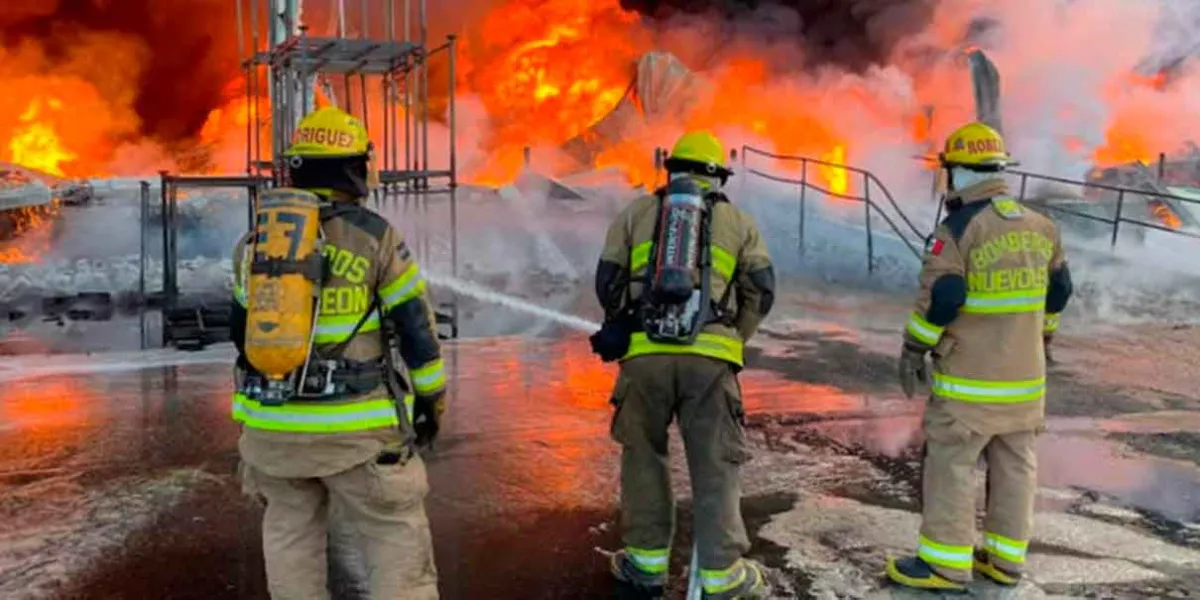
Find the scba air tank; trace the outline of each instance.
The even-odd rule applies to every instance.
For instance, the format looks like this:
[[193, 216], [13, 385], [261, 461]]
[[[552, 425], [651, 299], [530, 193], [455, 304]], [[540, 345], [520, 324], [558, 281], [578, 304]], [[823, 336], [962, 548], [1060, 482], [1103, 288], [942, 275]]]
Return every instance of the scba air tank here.
[[651, 294], [656, 303], [668, 305], [687, 303], [701, 283], [701, 240], [705, 209], [704, 190], [694, 181], [689, 178], [679, 178], [668, 184], [660, 212], [654, 276], [651, 285]]

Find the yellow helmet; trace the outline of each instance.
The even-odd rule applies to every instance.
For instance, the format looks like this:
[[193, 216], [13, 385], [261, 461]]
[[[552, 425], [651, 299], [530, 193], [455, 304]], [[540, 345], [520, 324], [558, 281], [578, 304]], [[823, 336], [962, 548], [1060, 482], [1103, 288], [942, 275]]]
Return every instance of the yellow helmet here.
[[284, 153], [285, 156], [293, 156], [319, 158], [327, 157], [331, 158], [369, 155], [371, 151], [371, 143], [366, 128], [359, 119], [335, 107], [330, 106], [316, 110], [302, 118], [293, 135], [291, 145]]
[[1013, 163], [1007, 151], [1003, 136], [993, 128], [981, 122], [972, 122], [956, 130], [947, 138], [944, 150], [939, 158], [943, 166], [960, 166], [970, 168], [1004, 167]]
[[733, 173], [726, 165], [726, 155], [724, 147], [720, 140], [710, 132], [701, 130], [685, 133], [676, 142], [670, 154], [664, 163], [668, 171], [686, 171], [723, 177], [727, 177]]

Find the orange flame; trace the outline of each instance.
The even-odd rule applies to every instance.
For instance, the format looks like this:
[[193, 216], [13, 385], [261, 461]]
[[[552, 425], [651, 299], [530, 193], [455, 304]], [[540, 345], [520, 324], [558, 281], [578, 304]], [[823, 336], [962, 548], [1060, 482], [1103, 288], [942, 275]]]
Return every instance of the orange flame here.
[[[622, 9], [620, 0], [495, 0], [485, 17], [459, 38], [459, 93], [477, 98], [486, 113], [479, 126], [461, 127], [462, 141], [482, 151], [477, 163], [464, 166], [464, 181], [499, 184], [511, 181], [523, 166], [523, 148], [558, 148], [580, 134], [593, 139], [591, 165], [622, 167], [632, 183], [654, 185], [653, 149], [687, 129], [712, 129], [732, 145], [737, 134], [779, 153], [821, 157], [835, 163], [852, 163], [878, 142], [903, 146], [906, 159], [914, 146], [934, 148], [948, 129], [970, 119], [970, 88], [961, 57], [976, 47], [960, 45], [976, 2], [941, 2], [920, 44], [953, 58], [953, 68], [929, 65], [911, 57], [931, 53], [897, 53], [880, 72], [853, 75], [831, 67], [818, 73], [778, 75], [779, 49], [742, 34], [716, 48], [702, 31], [660, 31], [635, 12]], [[0, 99], [0, 149], [7, 148], [5, 159], [52, 173], [72, 176], [109, 174], [130, 160], [120, 149], [123, 142], [154, 144], [139, 137], [139, 121], [133, 106], [146, 49], [143, 42], [118, 33], [90, 31], [65, 44], [67, 57], [58, 57], [31, 43], [0, 48], [0, 81], [6, 85]], [[1108, 61], [1115, 65], [1105, 79], [1114, 86], [1112, 97], [1102, 99], [1110, 111], [1103, 143], [1075, 147], [1101, 167], [1140, 159], [1147, 162], [1191, 136], [1200, 137], [1200, 118], [1189, 112], [1182, 118], [1170, 109], [1189, 105], [1174, 75], [1128, 76], [1128, 62]], [[247, 104], [239, 72], [228, 73], [229, 86], [192, 145], [153, 156], [167, 168], [238, 172], [244, 168], [247, 120], [256, 120]], [[638, 58], [657, 50], [674, 51], [704, 85], [680, 92], [662, 107], [649, 98], [674, 84], [669, 76], [636, 81]], [[1095, 32], [1065, 32], [1053, 59], [1063, 61], [1133, 43], [1094, 45]], [[1017, 73], [1029, 63], [1044, 63], [1046, 54], [1006, 51], [992, 57], [1002, 74]], [[854, 187], [846, 170], [829, 166], [814, 173], [828, 189], [842, 194]], [[1038, 9], [1038, 26], [1076, 27], [1056, 21], [1034, 0], [1012, 0], [1008, 13]], [[615, 109], [630, 127], [598, 132]], [[568, 171], [584, 166], [554, 156], [551, 170]], [[898, 81], [905, 89], [889, 100], [881, 90]], [[796, 49], [788, 49], [789, 65], [805, 62]], [[208, 160], [186, 162], [183, 156], [200, 150]], [[921, 113], [935, 106], [936, 127]], [[797, 165], [778, 163], [776, 169], [795, 169]], [[1079, 50], [1064, 59], [1068, 44]], [[713, 46], [714, 52], [693, 49]]]
[[64, 174], [60, 165], [74, 160], [79, 157], [63, 148], [52, 123], [38, 120], [40, 113], [46, 108], [55, 111], [60, 111], [64, 108], [61, 101], [53, 97], [48, 98], [36, 97], [18, 119], [23, 125], [15, 131], [8, 147], [14, 163], [55, 175], [60, 176]]
[[59, 204], [57, 200], [48, 206], [24, 207], [0, 212], [0, 220], [4, 220], [9, 237], [16, 238], [6, 242], [0, 250], [0, 264], [18, 264], [38, 262], [49, 250], [53, 242], [53, 225], [59, 211]]
[[[846, 195], [849, 189], [849, 173], [846, 169], [828, 165], [821, 165], [820, 170], [822, 175], [828, 183], [830, 191], [835, 194]], [[832, 150], [821, 157], [821, 159], [829, 163], [840, 165], [846, 164], [846, 153], [845, 146], [839, 145]]]

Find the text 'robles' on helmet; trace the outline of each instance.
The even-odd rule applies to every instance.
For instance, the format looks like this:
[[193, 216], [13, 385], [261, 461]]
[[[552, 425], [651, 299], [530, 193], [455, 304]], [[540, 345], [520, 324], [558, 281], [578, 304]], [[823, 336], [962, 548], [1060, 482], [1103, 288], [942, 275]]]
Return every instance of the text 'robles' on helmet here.
[[316, 157], [343, 157], [367, 155], [370, 151], [370, 139], [367, 131], [361, 120], [346, 112], [335, 107], [325, 107], [306, 115], [299, 123], [293, 135], [290, 147], [285, 152], [285, 156]]
[[984, 123], [973, 122], [959, 128], [948, 136], [943, 153], [940, 158], [943, 165], [971, 167], [1001, 167], [1012, 164], [1003, 136], [996, 130]]

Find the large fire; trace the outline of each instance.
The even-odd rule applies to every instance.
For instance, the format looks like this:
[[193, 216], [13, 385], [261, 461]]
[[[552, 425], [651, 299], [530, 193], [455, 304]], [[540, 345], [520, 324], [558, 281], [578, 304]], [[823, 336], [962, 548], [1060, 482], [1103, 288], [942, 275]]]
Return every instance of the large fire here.
[[19, 118], [20, 125], [13, 132], [8, 148], [14, 163], [51, 174], [60, 176], [64, 173], [59, 165], [77, 159], [76, 155], [63, 148], [54, 128], [53, 121], [46, 116], [44, 109], [57, 112], [63, 110], [63, 103], [58, 99], [53, 97], [46, 99], [38, 97], [33, 100]]
[[[653, 150], [685, 129], [710, 128], [733, 146], [745, 141], [784, 154], [799, 154], [841, 165], [878, 159], [880, 148], [890, 148], [896, 160], [905, 160], [972, 115], [970, 86], [961, 64], [926, 60], [932, 54], [959, 55], [969, 42], [964, 36], [977, 12], [992, 4], [973, 0], [940, 0], [929, 28], [912, 42], [898, 44], [887, 64], [854, 74], [838, 67], [800, 69], [802, 48], [763, 43], [750, 28], [730, 38], [706, 39], [704, 28], [661, 27], [615, 0], [496, 0], [480, 20], [461, 26], [459, 93], [481, 103], [487, 117], [474, 127], [462, 127], [460, 142], [479, 149], [484, 159], [468, 166], [467, 180], [490, 183], [510, 181], [522, 167], [524, 147], [554, 148], [587, 131], [628, 95], [638, 57], [661, 48], [676, 53], [706, 85], [691, 101], [643, 126], [644, 136], [607, 144], [595, 158], [596, 166], [620, 166], [634, 183], [654, 183]], [[67, 177], [151, 172], [159, 167], [201, 172], [240, 172], [245, 168], [244, 137], [250, 113], [231, 48], [208, 61], [184, 47], [172, 47], [173, 54], [195, 61], [196, 70], [177, 70], [179, 79], [159, 82], [153, 103], [146, 100], [146, 70], [165, 75], [158, 48], [175, 37], [147, 24], [138, 35], [102, 27], [56, 31], [71, 42], [52, 47], [20, 32], [0, 40], [0, 160]], [[1168, 81], [1162, 76], [1131, 78], [1133, 55], [1142, 55], [1150, 43], [1142, 37], [1113, 42], [1110, 24], [1123, 23], [1122, 31], [1153, 22], [1152, 16], [1130, 16], [1112, 0], [1102, 0], [1071, 11], [1089, 11], [1090, 18], [1066, 22], [1041, 0], [1016, 0], [992, 11], [1001, 22], [1031, 23], [1025, 41], [988, 49], [1005, 78], [1006, 107], [1022, 109], [1041, 100], [1045, 88], [1060, 85], [1050, 67], [1074, 68], [1074, 61], [1103, 63], [1102, 72], [1073, 91], [1107, 107], [1090, 125], [1098, 131], [1088, 138], [1069, 131], [1048, 134], [1064, 153], [1078, 153], [1100, 166], [1152, 158], [1200, 132], [1200, 120], [1188, 107], [1188, 81]], [[149, 106], [163, 108], [183, 97], [195, 105], [203, 95], [208, 118], [147, 128]], [[233, 46], [233, 7], [202, 12], [212, 31], [197, 33]], [[856, 182], [843, 168], [811, 167], [809, 175], [834, 192], [853, 194]], [[198, 11], [180, 0], [153, 4], [160, 13]], [[224, 85], [193, 90], [192, 75], [222, 78]], [[190, 142], [180, 143], [180, 131], [190, 131]], [[54, 12], [31, 3], [27, 11]], [[1118, 55], [1110, 46], [1130, 47]]]

